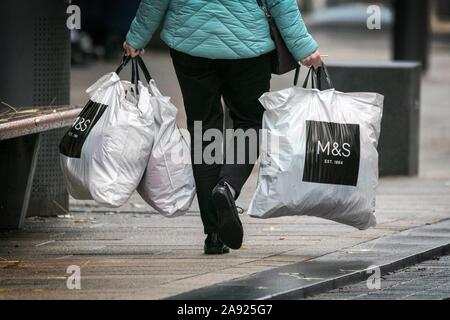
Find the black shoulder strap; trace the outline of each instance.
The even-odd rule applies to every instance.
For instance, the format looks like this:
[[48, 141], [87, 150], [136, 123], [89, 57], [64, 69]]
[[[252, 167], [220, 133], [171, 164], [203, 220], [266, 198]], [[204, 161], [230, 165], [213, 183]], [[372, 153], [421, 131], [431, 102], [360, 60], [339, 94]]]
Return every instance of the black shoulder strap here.
[[261, 9], [263, 10], [265, 14], [267, 19], [272, 19], [272, 17], [267, 7], [264, 3], [263, 0], [256, 0]]

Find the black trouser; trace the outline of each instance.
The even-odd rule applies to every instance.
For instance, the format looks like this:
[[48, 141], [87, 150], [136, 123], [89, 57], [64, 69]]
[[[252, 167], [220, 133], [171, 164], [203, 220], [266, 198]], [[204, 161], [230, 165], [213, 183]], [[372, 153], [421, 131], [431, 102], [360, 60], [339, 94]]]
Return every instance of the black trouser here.
[[[201, 216], [206, 234], [218, 232], [217, 214], [211, 199], [211, 193], [216, 184], [221, 180], [226, 181], [236, 192], [236, 199], [252, 171], [255, 159], [249, 151], [255, 151], [255, 146], [249, 144], [255, 140], [245, 139], [244, 147], [235, 141], [233, 149], [234, 158], [227, 156], [227, 161], [211, 163], [202, 157], [200, 163], [195, 163], [199, 161], [198, 151], [208, 151], [215, 140], [205, 141], [201, 138], [207, 129], [223, 130], [223, 112], [221, 98], [223, 97], [230, 112], [234, 129], [242, 129], [246, 133], [252, 131], [257, 133], [256, 149], [259, 148], [259, 134], [264, 110], [258, 99], [264, 92], [269, 91], [271, 74], [270, 69], [270, 54], [265, 54], [254, 58], [230, 60], [222, 59], [209, 59], [191, 56], [171, 49], [171, 55], [182, 93], [187, 117], [187, 127], [191, 137], [191, 148], [194, 177], [196, 182], [197, 194]], [[194, 132], [194, 121], [198, 127], [201, 120], [201, 131]], [[241, 160], [245, 151], [245, 161]], [[236, 161], [238, 157], [242, 157], [240, 162]], [[223, 159], [222, 155], [213, 154]], [[235, 161], [228, 161], [229, 157]]]

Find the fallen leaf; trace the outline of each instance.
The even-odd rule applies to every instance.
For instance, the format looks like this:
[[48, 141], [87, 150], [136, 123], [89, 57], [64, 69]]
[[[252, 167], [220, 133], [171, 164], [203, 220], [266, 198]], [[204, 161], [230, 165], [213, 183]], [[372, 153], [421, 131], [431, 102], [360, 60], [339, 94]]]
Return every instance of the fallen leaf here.
[[428, 269], [425, 267], [420, 267], [416, 270], [421, 271], [425, 271]]
[[59, 215], [56, 217], [60, 218], [65, 219], [70, 219], [74, 218], [74, 216], [70, 214], [65, 214], [63, 215]]
[[273, 226], [271, 226], [267, 229], [263, 229], [263, 231], [271, 231], [269, 232], [276, 231], [281, 231], [281, 229]]
[[69, 258], [73, 256], [74, 255], [66, 255], [64, 256], [63, 256], [55, 258], [56, 259], [58, 260], [63, 259]]
[[344, 252], [351, 254], [362, 253], [367, 252], [371, 252], [376, 250], [370, 249], [349, 249], [351, 250], [347, 250]]
[[21, 114], [33, 113], [37, 113], [41, 111], [40, 109], [25, 109], [27, 110], [22, 110], [15, 112]]
[[306, 275], [299, 273], [279, 273], [280, 276], [286, 276], [295, 278], [301, 280], [305, 280], [309, 281], [314, 280], [321, 280], [324, 278], [307, 277]]
[[38, 247], [43, 246], [47, 244], [55, 242], [55, 240], [51, 240], [41, 243], [35, 245], [35, 247]]
[[19, 260], [20, 261], [7, 261], [5, 267], [4, 265], [3, 269], [12, 269], [21, 268], [25, 267], [25, 263], [24, 262]]

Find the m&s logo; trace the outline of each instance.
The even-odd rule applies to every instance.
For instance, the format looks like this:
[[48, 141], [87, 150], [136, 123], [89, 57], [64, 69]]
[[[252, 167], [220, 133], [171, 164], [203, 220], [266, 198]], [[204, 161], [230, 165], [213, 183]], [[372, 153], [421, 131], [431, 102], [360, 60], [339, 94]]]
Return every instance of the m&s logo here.
[[335, 184], [351, 186], [356, 186], [358, 181], [360, 153], [360, 139], [359, 124], [353, 124], [326, 122], [320, 121], [306, 120], [306, 135], [305, 158], [303, 174], [303, 182]]
[[74, 123], [73, 126], [75, 129], [76, 130], [84, 132], [89, 126], [91, 122], [91, 120], [89, 119], [86, 120], [86, 119], [82, 117], [78, 117]]
[[317, 142], [317, 156], [324, 152], [328, 157], [331, 153], [332, 156], [341, 157], [346, 157], [346, 158], [350, 157], [351, 153], [350, 149], [351, 145], [348, 143], [343, 143], [342, 146], [337, 142], [332, 143], [332, 145], [330, 141], [323, 145], [321, 141], [319, 139]]

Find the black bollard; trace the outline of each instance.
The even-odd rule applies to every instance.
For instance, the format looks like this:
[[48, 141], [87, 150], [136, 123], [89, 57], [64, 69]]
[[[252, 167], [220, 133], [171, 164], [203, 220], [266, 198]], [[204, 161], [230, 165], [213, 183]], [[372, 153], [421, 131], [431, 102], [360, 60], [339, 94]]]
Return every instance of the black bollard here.
[[426, 0], [416, 0], [412, 1], [400, 0], [394, 0], [395, 22], [394, 21], [393, 52], [394, 60], [405, 61], [419, 61], [422, 65], [422, 70], [425, 71], [428, 69], [429, 59], [430, 35], [430, 1]]

